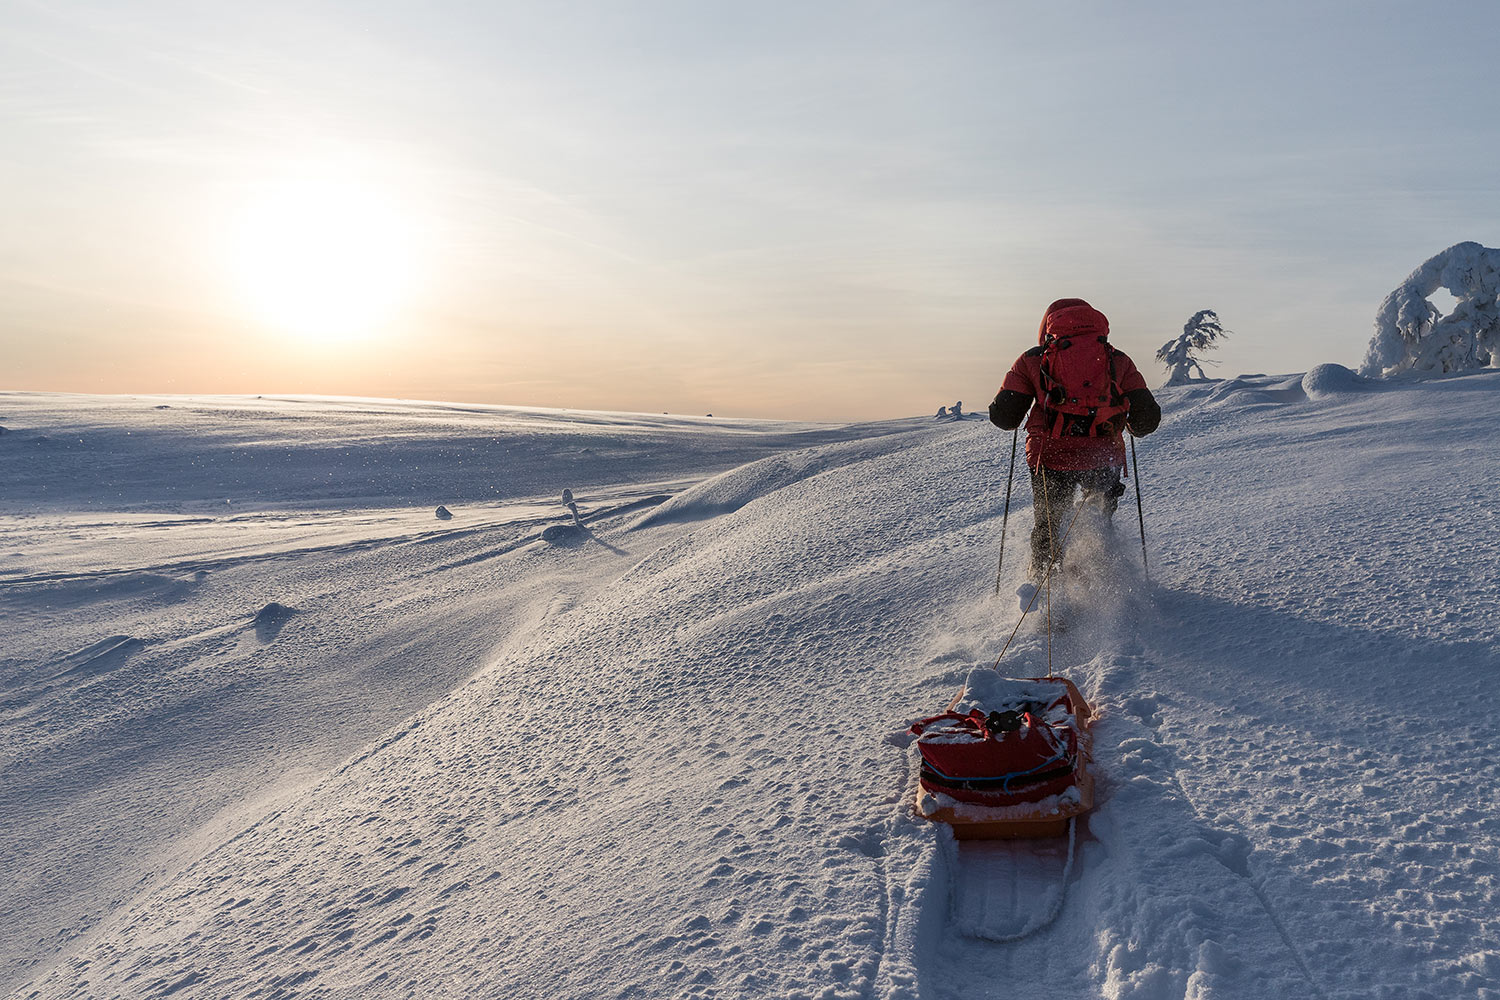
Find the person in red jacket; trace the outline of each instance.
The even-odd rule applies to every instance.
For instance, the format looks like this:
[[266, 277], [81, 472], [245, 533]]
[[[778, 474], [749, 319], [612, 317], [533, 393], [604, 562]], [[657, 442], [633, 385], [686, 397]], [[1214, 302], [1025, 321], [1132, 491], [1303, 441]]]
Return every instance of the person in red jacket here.
[[1039, 331], [1039, 345], [1018, 357], [989, 408], [990, 421], [1003, 430], [1015, 430], [1027, 415], [1026, 461], [1031, 470], [1035, 518], [1031, 539], [1033, 576], [1038, 580], [1061, 554], [1054, 548], [1069, 521], [1076, 492], [1108, 516], [1112, 515], [1125, 488], [1121, 478], [1126, 465], [1123, 428], [1140, 437], [1156, 430], [1162, 411], [1130, 357], [1108, 345], [1108, 319], [1082, 299], [1068, 298], [1053, 302], [1045, 311]]

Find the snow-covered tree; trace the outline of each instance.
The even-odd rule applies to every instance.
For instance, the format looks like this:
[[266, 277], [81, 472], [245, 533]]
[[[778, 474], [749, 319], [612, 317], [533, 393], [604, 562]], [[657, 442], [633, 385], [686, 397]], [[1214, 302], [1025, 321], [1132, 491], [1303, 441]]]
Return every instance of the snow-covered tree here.
[[1191, 317], [1184, 327], [1182, 335], [1162, 346], [1155, 355], [1168, 369], [1168, 384], [1179, 384], [1189, 380], [1193, 369], [1197, 369], [1198, 379], [1206, 378], [1199, 353], [1217, 346], [1215, 342], [1229, 335], [1214, 310], [1200, 310]]
[[[1500, 369], [1500, 249], [1487, 248], [1473, 241], [1454, 245], [1426, 261], [1381, 303], [1375, 322], [1375, 331], [1359, 373], [1377, 378], [1407, 371], [1458, 371], [1487, 367]], [[1442, 287], [1457, 299], [1451, 313], [1445, 315], [1427, 298]]]

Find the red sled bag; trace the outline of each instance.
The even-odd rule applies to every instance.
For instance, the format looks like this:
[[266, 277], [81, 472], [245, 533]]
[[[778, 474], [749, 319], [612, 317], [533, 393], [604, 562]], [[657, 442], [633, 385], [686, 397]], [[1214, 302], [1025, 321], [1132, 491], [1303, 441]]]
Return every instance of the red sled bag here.
[[921, 762], [914, 810], [922, 817], [951, 825], [958, 839], [1054, 837], [1067, 834], [1069, 820], [1093, 808], [1093, 781], [1089, 770], [1091, 709], [1071, 681], [1064, 678], [1004, 678], [988, 670], [975, 670], [947, 712], [911, 724]]
[[923, 760], [920, 781], [931, 790], [942, 792], [959, 801], [992, 806], [1009, 806], [1060, 794], [1073, 786], [1078, 753], [1076, 731], [1048, 723], [1043, 716], [1046, 706], [1034, 705], [986, 715], [977, 709], [966, 715], [950, 712], [914, 723], [910, 732], [927, 738], [917, 741]]
[[1042, 326], [1041, 393], [1038, 402], [1043, 410], [1050, 437], [1098, 437], [1121, 433], [1129, 407], [1119, 387], [1115, 371], [1115, 350], [1108, 342], [1109, 322], [1104, 315], [1086, 304], [1068, 305], [1047, 315]]

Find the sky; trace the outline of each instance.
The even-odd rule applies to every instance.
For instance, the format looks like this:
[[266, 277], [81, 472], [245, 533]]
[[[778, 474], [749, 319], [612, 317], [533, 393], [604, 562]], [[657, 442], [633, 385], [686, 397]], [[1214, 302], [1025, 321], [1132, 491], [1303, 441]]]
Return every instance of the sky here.
[[1500, 247], [1500, 135], [1491, 108], [1500, 24], [1491, 2], [907, 2], [513, 2], [12, 0], [0, 9], [0, 389], [125, 393], [319, 393], [619, 410], [820, 419], [868, 419], [928, 413], [957, 400], [981, 410], [1055, 298], [1081, 296], [1110, 316], [1114, 340], [1156, 385], [1166, 374], [1151, 357], [1198, 309], [1215, 309], [1230, 331], [1213, 374], [1294, 373], [1324, 362], [1359, 365], [1380, 300], [1427, 258], [1465, 239]]

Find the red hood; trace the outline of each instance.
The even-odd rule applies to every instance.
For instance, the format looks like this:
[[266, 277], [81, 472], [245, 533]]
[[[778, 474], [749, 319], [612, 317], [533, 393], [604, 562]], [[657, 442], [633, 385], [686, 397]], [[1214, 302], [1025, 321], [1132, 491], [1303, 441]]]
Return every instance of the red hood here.
[[1084, 300], [1076, 298], [1065, 298], [1053, 302], [1045, 311], [1039, 330], [1039, 344], [1044, 344], [1049, 334], [1058, 338], [1082, 335], [1108, 336], [1109, 331], [1108, 319], [1102, 313], [1094, 309]]

